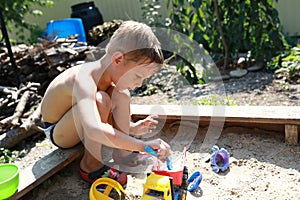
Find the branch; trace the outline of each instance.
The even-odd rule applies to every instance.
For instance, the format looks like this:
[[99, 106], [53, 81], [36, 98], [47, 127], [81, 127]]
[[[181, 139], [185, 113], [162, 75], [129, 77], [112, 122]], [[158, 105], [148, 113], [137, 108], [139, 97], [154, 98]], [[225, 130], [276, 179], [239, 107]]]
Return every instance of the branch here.
[[41, 103], [39, 103], [38, 107], [36, 109], [25, 121], [20, 127], [20, 128], [25, 130], [27, 131], [32, 128], [36, 128], [39, 129], [36, 125], [36, 124], [40, 118], [41, 114]]
[[0, 92], [1, 92], [7, 95], [7, 96], [11, 95], [11, 96], [15, 101], [18, 97], [18, 95], [17, 88], [15, 87], [10, 87], [0, 86]]
[[30, 92], [29, 91], [25, 91], [16, 107], [15, 111], [13, 115], [4, 119], [0, 121], [0, 125], [4, 125], [8, 123], [9, 123], [13, 125], [18, 125], [19, 121], [19, 119], [22, 115], [28, 100], [30, 96]]
[[229, 53], [228, 46], [226, 42], [226, 41], [223, 31], [222, 27], [221, 20], [218, 8], [218, 0], [214, 0], [214, 3], [215, 13], [217, 17], [218, 26], [219, 28], [220, 34], [224, 48], [225, 57], [224, 62], [224, 67], [226, 68], [228, 64], [229, 57]]
[[30, 82], [28, 83], [27, 84], [27, 85], [18, 90], [17, 93], [18, 95], [24, 91], [27, 90], [36, 91], [39, 86], [40, 88], [40, 83]]
[[29, 129], [29, 130], [25, 132], [21, 131], [20, 130], [19, 128], [15, 128], [11, 130], [10, 130], [7, 132], [0, 135], [0, 147], [5, 148], [10, 148], [14, 146], [24, 139], [38, 132], [34, 129]]

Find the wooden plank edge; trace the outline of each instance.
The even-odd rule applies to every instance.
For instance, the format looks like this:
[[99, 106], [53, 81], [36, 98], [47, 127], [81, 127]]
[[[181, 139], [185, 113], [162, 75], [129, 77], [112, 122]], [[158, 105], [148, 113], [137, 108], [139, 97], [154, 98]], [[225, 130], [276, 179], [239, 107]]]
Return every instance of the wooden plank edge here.
[[131, 115], [147, 115], [152, 114], [161, 116], [176, 117], [188, 117], [192, 118], [203, 117], [212, 117], [216, 118], [220, 117], [233, 118], [249, 118], [253, 119], [257, 118], [264, 119], [289, 120], [293, 120], [299, 123], [300, 119], [300, 106], [196, 106], [174, 105], [141, 105], [131, 104]]
[[69, 149], [56, 149], [52, 152], [37, 161], [31, 165], [20, 171], [20, 182], [18, 190], [9, 200], [15, 200], [19, 199], [33, 189], [63, 168], [81, 156], [82, 154], [83, 145], [80, 144], [73, 148]]
[[[187, 120], [203, 122], [217, 121], [230, 122], [239, 122], [244, 123], [242, 122], [249, 123], [259, 123], [264, 124], [262, 123], [269, 124], [291, 124], [300, 125], [300, 120], [292, 119], [283, 119], [265, 118], [261, 118], [255, 117], [257, 118], [253, 118], [243, 117], [245, 118], [239, 117], [228, 117], [208, 116], [183, 116], [163, 115], [159, 115], [159, 118], [166, 120]], [[132, 114], [132, 118], [135, 120], [144, 118], [148, 116], [150, 114]]]

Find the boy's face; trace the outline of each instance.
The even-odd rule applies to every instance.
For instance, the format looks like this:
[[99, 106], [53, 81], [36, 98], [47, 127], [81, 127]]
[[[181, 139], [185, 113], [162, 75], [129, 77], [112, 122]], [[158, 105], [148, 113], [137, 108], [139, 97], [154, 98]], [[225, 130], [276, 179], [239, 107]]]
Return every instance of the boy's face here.
[[124, 67], [124, 72], [117, 82], [116, 86], [119, 91], [128, 89], [129, 90], [133, 90], [138, 87], [141, 87], [142, 84], [145, 79], [148, 78], [159, 70], [159, 64], [155, 63], [149, 63], [149, 60], [148, 60], [141, 62], [131, 61], [127, 61], [125, 66]]

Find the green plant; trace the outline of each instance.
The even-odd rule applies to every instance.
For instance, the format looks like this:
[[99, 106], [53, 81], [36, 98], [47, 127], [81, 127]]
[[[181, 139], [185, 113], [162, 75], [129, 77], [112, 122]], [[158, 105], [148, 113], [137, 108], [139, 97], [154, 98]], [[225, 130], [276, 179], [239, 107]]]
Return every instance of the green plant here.
[[168, 18], [164, 19], [162, 15], [160, 13], [161, 8], [161, 4], [159, 0], [140, 0], [142, 13], [142, 18], [144, 19], [144, 23], [148, 24], [149, 26], [156, 27], [164, 27], [169, 25], [169, 21], [170, 21]]
[[0, 163], [8, 163], [13, 162], [18, 158], [24, 157], [27, 152], [26, 150], [23, 150], [19, 152], [20, 151], [15, 150], [11, 151], [10, 149], [0, 148]]
[[39, 28], [37, 24], [31, 22], [25, 21], [25, 16], [28, 15], [40, 16], [43, 15], [42, 11], [34, 8], [39, 6], [42, 7], [50, 7], [55, 3], [51, 0], [1, 0], [1, 3], [0, 8], [4, 17], [4, 21], [9, 31], [13, 29], [19, 40], [25, 42], [24, 40], [26, 39], [24, 33], [25, 30], [29, 30], [32, 36], [29, 38], [27, 42], [35, 42], [37, 37], [35, 36], [40, 35], [41, 31], [42, 32], [41, 28]]
[[[278, 13], [274, 6], [273, 0], [249, 1], [251, 0], [228, 0], [224, 1], [212, 0], [192, 0], [188, 1], [178, 0], [168, 0], [167, 5], [170, 9], [170, 17], [172, 21], [172, 27], [188, 36], [199, 43], [203, 44], [204, 48], [215, 58], [224, 52], [223, 58], [226, 60], [231, 60], [240, 52], [251, 51], [251, 57], [258, 61], [269, 61], [279, 51], [284, 50], [287, 44], [280, 30], [280, 25]], [[225, 68], [230, 63], [225, 63]]]
[[285, 52], [278, 55], [271, 60], [268, 65], [268, 68], [275, 72], [276, 74], [280, 74], [288, 81], [294, 79], [296, 79], [300, 77], [300, 45], [298, 45]]
[[[173, 32], [170, 35], [176, 44], [176, 52], [171, 52], [176, 60], [176, 64], [177, 69], [181, 74], [183, 76], [192, 84], [201, 83], [205, 83], [201, 79], [201, 75], [196, 69], [194, 65], [199, 62], [198, 58], [193, 57], [195, 50], [193, 45], [190, 45], [191, 41], [186, 40], [187, 37], [182, 38], [182, 35]], [[160, 0], [146, 0], [144, 1], [140, 0], [141, 5], [142, 15], [144, 22], [150, 26], [155, 27], [159, 27], [172, 28], [174, 27], [170, 27], [171, 23], [170, 18], [163, 18], [160, 11], [162, 9]], [[170, 54], [170, 52], [167, 52], [168, 57]], [[169, 34], [170, 32], [166, 33]], [[165, 35], [162, 36], [165, 37]]]
[[236, 102], [232, 99], [230, 97], [226, 96], [224, 100], [223, 97], [219, 96], [215, 94], [212, 95], [207, 98], [204, 98], [198, 101], [196, 104], [197, 105], [210, 106], [214, 105], [214, 106], [218, 105], [235, 106], [236, 104]]

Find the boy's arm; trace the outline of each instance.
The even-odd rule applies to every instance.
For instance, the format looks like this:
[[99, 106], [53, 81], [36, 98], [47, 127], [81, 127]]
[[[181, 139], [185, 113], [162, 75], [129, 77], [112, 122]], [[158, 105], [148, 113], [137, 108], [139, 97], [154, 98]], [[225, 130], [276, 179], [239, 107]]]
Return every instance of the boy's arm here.
[[95, 96], [97, 89], [96, 85], [91, 76], [84, 74], [88, 72], [82, 72], [80, 76], [76, 80], [74, 91], [77, 104], [77, 109], [74, 109], [75, 119], [75, 123], [82, 123], [84, 137], [96, 142], [102, 144], [112, 147], [117, 148], [134, 151], [144, 151], [144, 142], [131, 137], [113, 128], [110, 124], [101, 122], [101, 118], [98, 112]]
[[124, 133], [132, 135], [141, 135], [146, 134], [152, 132], [153, 129], [155, 129], [158, 122], [158, 121], [154, 119], [158, 117], [153, 115], [152, 115], [142, 120], [140, 120], [134, 123], [129, 121], [131, 117], [130, 112], [130, 93], [127, 89], [121, 92], [117, 90], [112, 91], [115, 88], [111, 88], [109, 92], [110, 95], [112, 100], [112, 111], [113, 115], [114, 127]]
[[158, 122], [158, 121], [154, 119], [159, 117], [158, 116], [150, 115], [144, 119], [140, 120], [136, 122], [132, 122], [130, 125], [130, 134], [135, 135], [141, 135], [149, 133], [151, 133], [153, 129], [155, 129]]
[[127, 134], [128, 136], [130, 133], [130, 94], [128, 90], [125, 90], [121, 92], [115, 89], [110, 96], [111, 96], [112, 105], [113, 123], [114, 127], [122, 132]]

